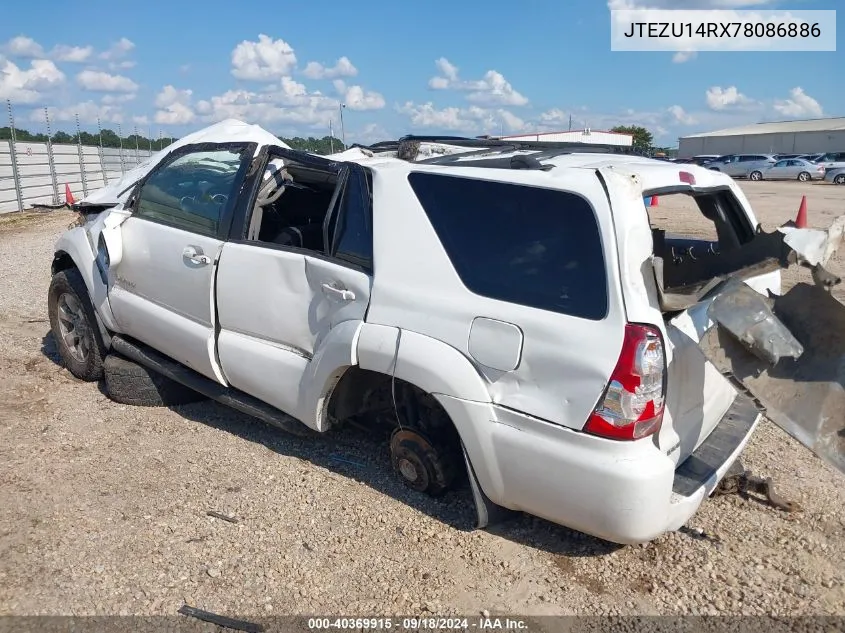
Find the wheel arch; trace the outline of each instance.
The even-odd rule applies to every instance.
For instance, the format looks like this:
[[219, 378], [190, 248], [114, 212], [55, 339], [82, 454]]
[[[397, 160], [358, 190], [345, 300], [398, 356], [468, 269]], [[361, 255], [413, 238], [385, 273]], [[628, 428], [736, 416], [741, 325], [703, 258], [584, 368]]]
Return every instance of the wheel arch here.
[[401, 415], [396, 408], [399, 400], [409, 392], [416, 392], [426, 399], [426, 406], [435, 405], [447, 420], [459, 445], [462, 468], [468, 477], [478, 518], [478, 527], [483, 527], [496, 520], [504, 510], [494, 502], [503, 495], [502, 483], [492, 447], [492, 424], [494, 417], [490, 395], [480, 374], [461, 352], [442, 342], [421, 334], [388, 326], [364, 324], [358, 337], [357, 364], [346, 368], [331, 386], [331, 393], [326, 393], [326, 409], [329, 419], [336, 422], [370, 411], [390, 412], [395, 416]]
[[96, 263], [95, 258], [83, 227], [74, 227], [60, 237], [55, 246], [51, 270], [52, 276], [62, 271], [74, 268], [78, 271], [84, 282], [93, 306], [99, 329], [106, 347], [110, 346], [111, 332], [118, 329], [108, 301], [108, 287], [103, 281]]

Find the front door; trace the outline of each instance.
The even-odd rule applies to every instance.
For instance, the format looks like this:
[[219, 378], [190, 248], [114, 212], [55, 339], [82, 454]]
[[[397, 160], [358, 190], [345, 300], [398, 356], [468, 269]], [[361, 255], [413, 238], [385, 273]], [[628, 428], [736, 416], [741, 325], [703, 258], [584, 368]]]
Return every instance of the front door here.
[[109, 297], [112, 310], [122, 332], [156, 349], [209, 378], [225, 383], [215, 360], [214, 344], [215, 316], [213, 289], [216, 265], [223, 245], [223, 238], [247, 166], [254, 152], [254, 144], [206, 144], [183, 147], [149, 174], [141, 183], [131, 202], [132, 214], [121, 226], [122, 258], [110, 269], [112, 282]]
[[299, 167], [291, 162], [285, 167], [293, 179], [279, 198], [262, 209], [261, 223], [252, 239], [227, 242], [223, 247], [217, 281], [219, 320], [218, 352], [222, 369], [229, 383], [293, 416], [315, 429], [320, 427], [318, 408], [325, 387], [340, 371], [354, 363], [356, 334], [364, 321], [370, 297], [372, 262], [372, 219], [369, 189], [364, 171], [359, 166], [348, 166], [338, 172]]

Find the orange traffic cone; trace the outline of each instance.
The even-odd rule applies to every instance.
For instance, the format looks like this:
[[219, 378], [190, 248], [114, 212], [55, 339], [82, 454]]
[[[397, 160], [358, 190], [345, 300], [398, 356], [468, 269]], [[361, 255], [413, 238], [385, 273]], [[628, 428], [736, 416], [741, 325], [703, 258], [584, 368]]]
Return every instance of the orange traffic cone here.
[[70, 185], [66, 183], [65, 192], [66, 200], [66, 204], [69, 206], [73, 206], [71, 205], [75, 204], [75, 200], [69, 186]]
[[807, 206], [806, 195], [804, 195], [801, 202], [795, 222], [796, 228], [807, 228]]
[[658, 195], [657, 197], [656, 195], [651, 197], [651, 202], [650, 206], [653, 207], [657, 207], [658, 205]]

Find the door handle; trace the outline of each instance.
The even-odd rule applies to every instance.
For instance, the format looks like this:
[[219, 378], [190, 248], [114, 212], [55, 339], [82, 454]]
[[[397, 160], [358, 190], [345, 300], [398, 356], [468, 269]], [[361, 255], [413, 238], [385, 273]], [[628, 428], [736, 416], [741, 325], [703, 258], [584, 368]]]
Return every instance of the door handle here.
[[207, 265], [212, 262], [211, 258], [203, 254], [194, 246], [186, 246], [182, 252], [183, 257], [196, 264], [203, 265]]
[[343, 301], [351, 301], [355, 299], [355, 294], [351, 291], [343, 288], [339, 288], [329, 283], [324, 283], [321, 287], [324, 294], [336, 297]]

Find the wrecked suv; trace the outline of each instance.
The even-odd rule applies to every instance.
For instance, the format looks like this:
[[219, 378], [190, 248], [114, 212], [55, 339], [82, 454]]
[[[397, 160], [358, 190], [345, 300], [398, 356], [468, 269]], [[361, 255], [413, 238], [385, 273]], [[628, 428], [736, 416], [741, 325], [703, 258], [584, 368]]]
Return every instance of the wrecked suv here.
[[[389, 143], [327, 157], [292, 150], [264, 130], [235, 121], [226, 121], [184, 138], [77, 206], [86, 221], [63, 235], [56, 245], [49, 299], [50, 324], [67, 368], [84, 381], [103, 378], [113, 399], [140, 405], [171, 404], [206, 396], [297, 434], [315, 435], [347, 421], [388, 432], [392, 467], [411, 489], [436, 495], [468, 477], [481, 528], [507, 509], [529, 513], [617, 543], [645, 542], [684, 525], [735, 462], [760, 419], [762, 408], [786, 428], [813, 417], [789, 411], [782, 385], [802, 386], [814, 332], [798, 317], [785, 326], [780, 303], [814, 305], [811, 321], [843, 319], [828, 288], [838, 281], [823, 268], [842, 230], [762, 232], [742, 192], [727, 176], [702, 168], [632, 157], [477, 140]], [[644, 196], [689, 196], [719, 234], [716, 241], [677, 238], [651, 226]], [[816, 419], [842, 414], [842, 387], [828, 340], [826, 381], [814, 381]], [[807, 265], [818, 280], [780, 298], [780, 269], [794, 263]], [[826, 434], [811, 426], [809, 443]]]

